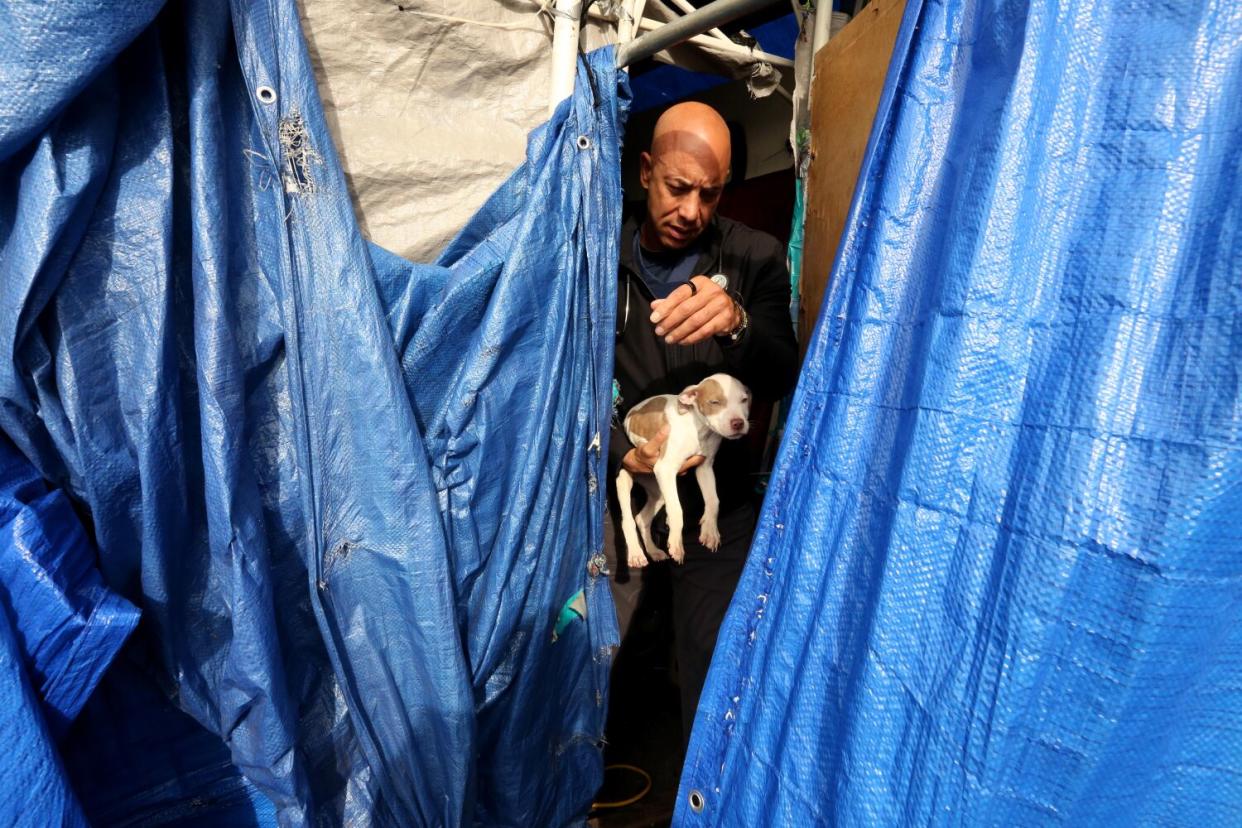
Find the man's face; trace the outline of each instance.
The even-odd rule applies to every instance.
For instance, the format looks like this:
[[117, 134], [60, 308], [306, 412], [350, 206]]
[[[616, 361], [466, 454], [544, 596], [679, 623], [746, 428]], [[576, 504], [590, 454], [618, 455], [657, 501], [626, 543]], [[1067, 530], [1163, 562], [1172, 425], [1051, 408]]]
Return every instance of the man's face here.
[[683, 249], [690, 244], [705, 230], [715, 213], [728, 170], [727, 163], [722, 163], [720, 153], [696, 136], [685, 131], [662, 136], [652, 145], [652, 151], [641, 155], [640, 177], [642, 185], [647, 191], [647, 220], [643, 239], [649, 247], [665, 250]]

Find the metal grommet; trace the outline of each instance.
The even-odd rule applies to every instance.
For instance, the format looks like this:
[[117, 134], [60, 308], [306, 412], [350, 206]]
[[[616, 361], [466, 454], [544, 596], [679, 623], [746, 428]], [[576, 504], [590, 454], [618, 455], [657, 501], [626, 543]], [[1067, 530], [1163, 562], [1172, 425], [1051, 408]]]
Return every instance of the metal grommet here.
[[597, 553], [590, 558], [587, 566], [589, 575], [593, 577], [598, 577], [603, 574], [607, 574], [607, 559], [605, 555], [601, 553]]
[[277, 97], [276, 92], [271, 86], [261, 86], [256, 89], [256, 96], [261, 103], [268, 104], [274, 103]]
[[705, 800], [702, 793], [696, 789], [690, 792], [688, 797], [691, 810], [695, 813], [701, 813], [705, 806]]
[[580, 135], [577, 139], [577, 145], [580, 150], [585, 150], [591, 147], [591, 142], [588, 136], [584, 135]]

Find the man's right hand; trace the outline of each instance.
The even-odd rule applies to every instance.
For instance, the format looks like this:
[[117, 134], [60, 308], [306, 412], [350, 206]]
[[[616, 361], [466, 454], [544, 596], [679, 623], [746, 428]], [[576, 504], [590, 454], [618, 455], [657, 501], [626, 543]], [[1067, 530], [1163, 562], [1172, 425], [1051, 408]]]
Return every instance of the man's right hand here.
[[[641, 446], [632, 449], [622, 458], [622, 464], [629, 472], [637, 474], [654, 474], [654, 465], [660, 458], [670, 430], [666, 424], [651, 440]], [[694, 455], [687, 459], [677, 474], [683, 475], [692, 469], [702, 464], [706, 458], [701, 455]]]

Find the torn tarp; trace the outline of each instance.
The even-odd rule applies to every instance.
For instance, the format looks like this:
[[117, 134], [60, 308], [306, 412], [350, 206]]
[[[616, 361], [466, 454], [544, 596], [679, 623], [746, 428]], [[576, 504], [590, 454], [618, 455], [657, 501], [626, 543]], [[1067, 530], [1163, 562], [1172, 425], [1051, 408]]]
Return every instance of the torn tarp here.
[[[563, 825], [583, 818], [597, 784], [609, 658], [617, 634], [607, 584], [591, 561], [602, 548], [602, 436], [607, 428], [620, 196], [618, 83], [611, 52], [599, 53], [579, 69], [576, 94], [529, 141], [526, 162], [488, 202], [435, 266], [413, 266], [363, 241], [323, 115], [292, 0], [261, 4], [171, 3], [145, 31], [127, 5], [96, 12], [100, 34], [143, 30], [114, 61], [88, 66], [66, 61], [65, 96], [29, 122], [2, 95], [4, 137], [21, 145], [0, 160], [0, 288], [6, 309], [0, 382], [0, 423], [45, 476], [63, 485], [89, 510], [98, 538], [104, 580], [143, 607], [145, 640], [178, 705], [226, 742], [233, 762], [275, 806], [282, 823]], [[51, 28], [26, 44], [44, 58], [81, 43], [81, 34]], [[581, 591], [585, 616], [556, 629], [562, 608]], [[39, 3], [8, 6], [33, 18]]]

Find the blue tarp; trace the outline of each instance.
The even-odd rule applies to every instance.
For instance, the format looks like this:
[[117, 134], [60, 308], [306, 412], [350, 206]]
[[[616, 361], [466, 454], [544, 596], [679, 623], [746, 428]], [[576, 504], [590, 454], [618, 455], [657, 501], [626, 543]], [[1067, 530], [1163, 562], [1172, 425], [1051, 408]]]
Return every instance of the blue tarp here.
[[[175, 703], [224, 741], [232, 762], [273, 804], [282, 824], [563, 825], [582, 819], [600, 778], [605, 692], [616, 627], [606, 580], [599, 571], [620, 202], [619, 129], [627, 93], [606, 50], [579, 68], [576, 95], [530, 138], [527, 160], [433, 266], [414, 266], [363, 242], [326, 126], [292, 0], [264, 3], [158, 5], [16, 0], [0, 13], [0, 321], [0, 425], [40, 472], [83, 505], [93, 521], [103, 582], [143, 608], [143, 646]], [[581, 592], [587, 614], [551, 635], [563, 608]], [[108, 697], [83, 728], [105, 733]], [[215, 778], [220, 758], [202, 750], [203, 776]], [[7, 774], [28, 760], [11, 750], [0, 763]], [[151, 725], [180, 738], [161, 712]]]
[[0, 435], [0, 603], [21, 644], [51, 734], [62, 737], [139, 620], [137, 609], [104, 585], [95, 564], [96, 553], [63, 491], [49, 491], [43, 480], [7, 439]]
[[58, 744], [139, 620], [138, 609], [104, 586], [95, 564], [95, 552], [63, 491], [49, 491], [41, 478], [6, 438], [0, 435], [0, 743], [6, 748], [4, 784], [0, 789], [0, 821], [7, 825], [86, 825], [81, 806], [66, 776]]
[[676, 825], [1226, 825], [1242, 814], [1242, 312], [1242, 6], [1231, 0], [1159, 4], [1102, 0], [909, 0], [842, 247], [794, 402], [751, 556], [720, 639], [698, 714], [678, 801]]
[[[156, 825], [203, 828], [268, 828], [276, 824], [274, 805], [234, 765], [227, 744], [174, 705], [152, 651], [154, 643], [140, 629], [106, 674], [58, 746], [70, 787], [90, 825], [123, 828]], [[43, 812], [27, 805], [26, 812], [33, 816]]]

